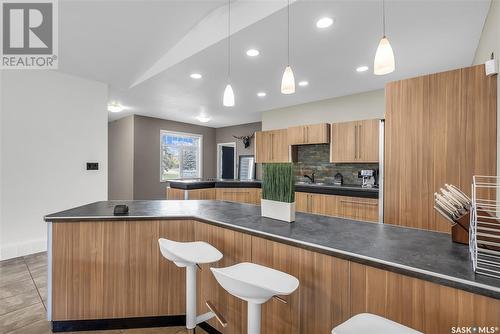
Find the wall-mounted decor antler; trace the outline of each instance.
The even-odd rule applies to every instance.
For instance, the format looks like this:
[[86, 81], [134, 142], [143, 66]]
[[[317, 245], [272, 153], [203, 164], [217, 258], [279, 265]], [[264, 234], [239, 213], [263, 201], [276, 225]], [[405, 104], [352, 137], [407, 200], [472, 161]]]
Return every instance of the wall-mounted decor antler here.
[[234, 136], [233, 134], [233, 137], [237, 139], [242, 140], [243, 143], [245, 148], [248, 148], [250, 146], [251, 142], [251, 138], [255, 137], [254, 136], [254, 134], [247, 136]]

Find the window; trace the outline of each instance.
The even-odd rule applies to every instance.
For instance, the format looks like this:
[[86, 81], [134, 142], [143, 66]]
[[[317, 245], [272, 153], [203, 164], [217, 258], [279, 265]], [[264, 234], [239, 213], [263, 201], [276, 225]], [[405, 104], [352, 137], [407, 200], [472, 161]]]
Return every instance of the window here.
[[165, 181], [169, 179], [190, 178], [201, 178], [202, 142], [202, 135], [164, 131], [161, 131], [161, 162], [160, 171], [161, 181]]

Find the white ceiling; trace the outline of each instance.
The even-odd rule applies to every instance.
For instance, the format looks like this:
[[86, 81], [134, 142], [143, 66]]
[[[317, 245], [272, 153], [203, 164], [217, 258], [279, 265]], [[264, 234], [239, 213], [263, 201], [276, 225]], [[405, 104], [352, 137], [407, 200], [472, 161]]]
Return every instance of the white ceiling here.
[[[61, 0], [60, 5], [60, 71], [110, 83], [110, 101], [115, 100], [127, 107], [127, 111], [109, 115], [112, 120], [132, 113], [198, 124], [196, 117], [202, 112], [212, 118], [206, 125], [216, 127], [260, 121], [262, 111], [313, 101], [383, 88], [386, 83], [394, 80], [471, 65], [491, 0], [412, 1], [408, 0], [386, 1], [387, 33], [396, 57], [396, 72], [385, 76], [375, 76], [372, 72], [373, 59], [381, 34], [381, 1], [336, 1], [298, 0], [291, 5], [291, 64], [297, 81], [306, 80], [310, 83], [308, 87], [297, 87], [294, 95], [281, 95], [280, 90], [281, 77], [286, 63], [286, 1], [270, 0], [232, 0], [232, 70], [231, 81], [236, 97], [236, 106], [232, 108], [222, 107], [222, 94], [227, 81], [226, 1], [143, 1], [81, 1]], [[332, 27], [322, 30], [316, 28], [315, 23], [321, 16], [331, 16], [335, 21]], [[251, 59], [244, 52], [251, 47], [260, 49], [261, 55]], [[362, 64], [370, 66], [369, 72], [357, 73], [354, 69]], [[201, 80], [193, 80], [188, 75], [196, 71], [204, 76]], [[264, 90], [268, 95], [261, 99], [255, 95]]]

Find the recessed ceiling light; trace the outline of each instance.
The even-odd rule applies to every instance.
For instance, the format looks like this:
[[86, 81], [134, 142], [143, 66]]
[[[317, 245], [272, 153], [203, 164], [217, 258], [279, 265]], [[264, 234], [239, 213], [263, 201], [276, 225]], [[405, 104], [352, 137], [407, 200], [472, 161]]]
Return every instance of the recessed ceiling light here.
[[330, 27], [333, 23], [333, 19], [329, 17], [324, 17], [320, 19], [319, 19], [316, 24], [317, 28], [321, 28], [322, 29]]
[[124, 107], [118, 103], [116, 102], [112, 102], [108, 104], [108, 111], [114, 113], [120, 112], [124, 110]]
[[247, 56], [254, 57], [259, 55], [261, 53], [256, 49], [250, 49], [246, 51]]
[[211, 119], [209, 117], [200, 115], [200, 116], [197, 117], [198, 121], [200, 121], [202, 123], [206, 123], [210, 121]]
[[368, 70], [369, 69], [368, 66], [360, 66], [356, 68], [356, 71], [359, 72], [364, 72]]
[[189, 76], [193, 79], [201, 79], [202, 77], [203, 76], [199, 73], [193, 73]]
[[305, 87], [303, 86], [308, 86], [309, 82], [307, 81], [301, 81], [297, 84], [300, 86]]
[[258, 92], [257, 95], [259, 97], [265, 97], [267, 94], [264, 92]]

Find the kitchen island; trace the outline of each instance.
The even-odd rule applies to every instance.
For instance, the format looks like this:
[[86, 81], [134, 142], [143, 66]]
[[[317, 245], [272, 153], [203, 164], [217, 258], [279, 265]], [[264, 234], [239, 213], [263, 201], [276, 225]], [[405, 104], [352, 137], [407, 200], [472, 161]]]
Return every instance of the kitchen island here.
[[[297, 213], [296, 221], [291, 224], [261, 217], [259, 206], [219, 201], [194, 201], [117, 201], [99, 202], [46, 216], [49, 226], [49, 292], [48, 313], [56, 329], [75, 329], [93, 319], [95, 328], [109, 327], [146, 319], [151, 324], [181, 323], [184, 312], [184, 271], [160, 257], [157, 241], [160, 237], [181, 241], [204, 240], [217, 247], [225, 256], [213, 266], [225, 266], [244, 261], [254, 262], [288, 272], [301, 280], [297, 292], [286, 298], [288, 304], [271, 301], [263, 307], [263, 330], [269, 333], [327, 333], [336, 325], [358, 313], [369, 312], [381, 315], [426, 333], [449, 333], [454, 326], [498, 326], [500, 322], [500, 280], [473, 274], [467, 246], [452, 243], [448, 234], [301, 213]], [[211, 320], [209, 325], [224, 333], [244, 333], [246, 325], [244, 303], [231, 296], [218, 286], [207, 267], [203, 265], [199, 275], [199, 310], [203, 312], [207, 299], [217, 306], [230, 324], [224, 329]], [[131, 210], [128, 216], [112, 216], [115, 204], [127, 204]]]

